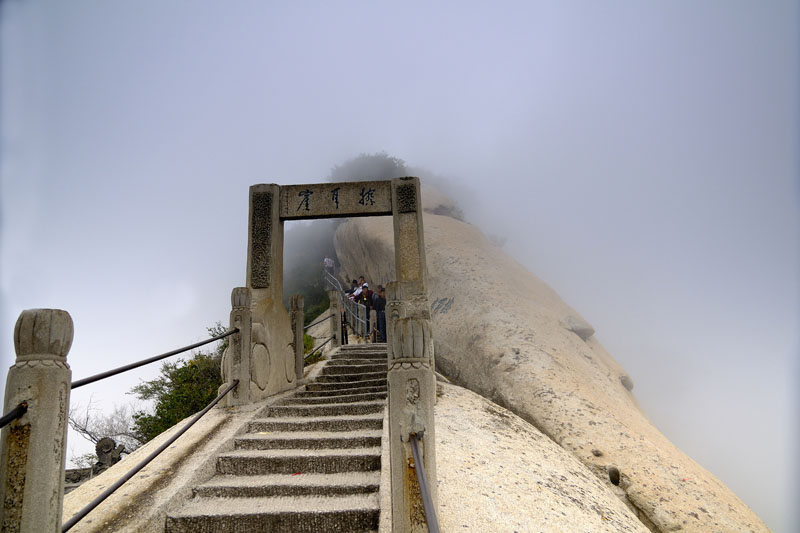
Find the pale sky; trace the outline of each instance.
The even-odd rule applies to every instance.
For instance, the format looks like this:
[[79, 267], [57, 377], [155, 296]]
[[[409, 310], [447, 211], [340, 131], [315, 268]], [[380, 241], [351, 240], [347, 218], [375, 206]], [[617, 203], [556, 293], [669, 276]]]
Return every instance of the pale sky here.
[[[800, 268], [799, 8], [795, 1], [525, 2], [358, 3], [160, 2], [0, 0], [0, 373], [13, 363], [12, 328], [21, 309], [50, 306], [71, 312], [76, 338], [68, 358], [75, 379], [205, 338], [205, 327], [228, 319], [230, 290], [245, 283], [247, 190], [250, 184], [320, 182], [332, 166], [358, 154], [382, 151], [450, 178], [470, 221], [507, 240], [505, 247], [594, 325], [597, 337], [633, 377], [636, 397], [652, 421], [683, 450], [729, 485], [776, 532], [792, 530], [798, 492]], [[108, 406], [133, 400], [123, 392], [158, 373], [158, 365], [77, 390], [72, 401]], [[70, 448], [85, 449], [71, 434]]]

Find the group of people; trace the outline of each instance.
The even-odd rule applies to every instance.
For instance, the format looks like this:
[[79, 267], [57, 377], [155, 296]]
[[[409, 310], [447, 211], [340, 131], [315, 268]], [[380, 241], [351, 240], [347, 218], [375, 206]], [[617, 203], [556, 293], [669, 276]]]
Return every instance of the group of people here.
[[[369, 286], [363, 275], [357, 280], [352, 280], [351, 288], [345, 292], [346, 297], [366, 307], [367, 327], [368, 333], [374, 333], [374, 338], [376, 342], [386, 342], [386, 319], [385, 312], [386, 300], [385, 289], [382, 285], [378, 285], [377, 290], [373, 291]], [[323, 265], [326, 273], [334, 277], [335, 263], [331, 256], [326, 255], [323, 261]], [[376, 310], [376, 322], [375, 331], [370, 331], [371, 326], [369, 320], [371, 310]]]
[[[385, 310], [386, 302], [385, 287], [379, 284], [376, 291], [371, 290], [363, 275], [357, 280], [352, 280], [351, 288], [346, 293], [348, 298], [366, 307], [366, 316], [370, 318], [371, 310], [376, 310], [376, 327], [375, 336], [377, 342], [386, 342], [386, 323]], [[368, 320], [367, 327], [369, 333], [370, 324]]]

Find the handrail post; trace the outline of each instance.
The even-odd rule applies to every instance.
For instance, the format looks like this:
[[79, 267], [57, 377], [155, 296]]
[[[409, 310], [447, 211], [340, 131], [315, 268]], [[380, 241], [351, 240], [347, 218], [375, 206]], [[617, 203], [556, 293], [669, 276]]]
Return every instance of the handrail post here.
[[330, 336], [333, 336], [332, 346], [337, 347], [342, 345], [342, 314], [340, 296], [339, 292], [335, 290], [328, 291], [330, 306], [330, 312], [332, 316], [330, 327]]
[[293, 335], [293, 340], [295, 359], [295, 368], [296, 380], [303, 380], [304, 371], [304, 300], [302, 295], [292, 295], [290, 298], [290, 316]]
[[231, 299], [232, 310], [230, 314], [230, 328], [239, 328], [239, 332], [231, 336], [228, 346], [224, 352], [221, 365], [223, 383], [219, 389], [220, 393], [233, 382], [238, 380], [239, 385], [222, 400], [224, 406], [242, 405], [251, 403], [250, 390], [251, 377], [252, 329], [251, 290], [244, 287], [237, 287], [232, 290]]
[[372, 343], [377, 342], [377, 312], [375, 309], [371, 309], [369, 315], [369, 322], [370, 326], [369, 330], [370, 340]]
[[2, 430], [2, 442], [0, 446], [0, 485], [3, 495], [0, 510], [0, 529], [7, 531], [54, 532], [61, 528], [68, 408], [71, 385], [71, 371], [65, 359], [73, 341], [73, 321], [66, 311], [54, 309], [34, 309], [22, 311], [17, 321], [14, 332], [16, 363], [8, 370], [4, 412], [24, 401], [29, 406], [27, 413]]

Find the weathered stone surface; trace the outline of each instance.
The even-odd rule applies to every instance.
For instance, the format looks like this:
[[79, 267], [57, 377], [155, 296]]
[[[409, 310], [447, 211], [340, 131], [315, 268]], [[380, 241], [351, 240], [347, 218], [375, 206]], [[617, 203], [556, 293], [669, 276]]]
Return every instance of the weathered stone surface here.
[[463, 388], [446, 384], [438, 384], [440, 392], [436, 407], [437, 435], [437, 459], [439, 471], [439, 520], [443, 531], [465, 531], [572, 532], [631, 532], [648, 533], [647, 529], [601, 480], [569, 453], [558, 446], [535, 428], [514, 414]]
[[285, 220], [330, 217], [389, 215], [392, 211], [390, 181], [367, 181], [365, 182], [345, 182], [292, 185], [281, 186], [280, 209], [280, 217]]
[[63, 495], [67, 414], [71, 384], [71, 371], [66, 362], [66, 356], [72, 343], [73, 329], [72, 319], [66, 311], [55, 309], [30, 309], [20, 313], [14, 332], [14, 340], [17, 356], [15, 364], [9, 369], [5, 391], [3, 413], [9, 412], [23, 402], [27, 405], [27, 412], [2, 430], [0, 443], [0, 530], [5, 531], [54, 531], [59, 527]]
[[[563, 319], [570, 316], [582, 321], [579, 314], [562, 301], [552, 289], [487, 240], [477, 228], [454, 219], [426, 213], [424, 222], [428, 275], [428, 288], [433, 324], [437, 368], [449, 378], [514, 411], [576, 457], [628, 503], [651, 528], [660, 531], [768, 531], [760, 519], [721, 482], [681, 452], [649, 422], [628, 389], [633, 386], [625, 372], [586, 329], [581, 329], [586, 339], [564, 327]], [[335, 245], [346, 276], [365, 275], [372, 284], [395, 279], [391, 219], [351, 219], [336, 230]], [[607, 466], [616, 466], [621, 474], [618, 488], [610, 483]]]
[[584, 341], [593, 335], [595, 331], [591, 325], [583, 319], [572, 315], [568, 315], [562, 319], [561, 323], [563, 327], [579, 336]]

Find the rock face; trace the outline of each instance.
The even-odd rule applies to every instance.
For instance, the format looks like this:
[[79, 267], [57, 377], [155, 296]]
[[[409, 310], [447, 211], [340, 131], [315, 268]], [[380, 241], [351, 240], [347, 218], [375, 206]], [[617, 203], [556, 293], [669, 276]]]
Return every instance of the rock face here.
[[[430, 305], [434, 325], [436, 368], [453, 380], [521, 416], [584, 464], [628, 505], [643, 524], [653, 531], [742, 532], [769, 531], [759, 518], [714, 476], [686, 456], [654, 427], [638, 406], [632, 394], [633, 381], [593, 336], [594, 329], [549, 287], [485, 238], [477, 228], [448, 216], [434, 214], [451, 211], [452, 206], [441, 195], [422, 188]], [[394, 257], [391, 218], [350, 219], [336, 230], [335, 242], [338, 256], [348, 279], [364, 274], [371, 283], [384, 283], [393, 279]]]
[[505, 409], [465, 389], [453, 385], [439, 384], [438, 400], [435, 409], [437, 432], [436, 438], [439, 485], [439, 502], [438, 517], [443, 531], [530, 531], [554, 533], [569, 532], [627, 532], [648, 533], [647, 529], [611, 491], [571, 454], [558, 446], [531, 425]]

